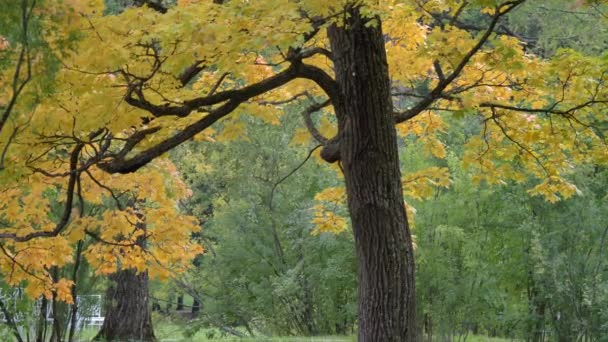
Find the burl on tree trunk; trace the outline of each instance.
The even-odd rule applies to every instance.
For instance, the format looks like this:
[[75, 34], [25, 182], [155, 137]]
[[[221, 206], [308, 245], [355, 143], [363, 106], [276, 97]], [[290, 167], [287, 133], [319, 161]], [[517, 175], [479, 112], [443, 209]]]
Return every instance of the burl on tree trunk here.
[[339, 132], [339, 159], [343, 167], [350, 212], [359, 262], [358, 278], [359, 284], [359, 342], [378, 341], [416, 341], [414, 263], [413, 247], [403, 200], [397, 141], [390, 90], [390, 84], [384, 39], [379, 21], [362, 17], [356, 8], [352, 8], [344, 25], [330, 27], [328, 33], [333, 53], [338, 93], [332, 100], [338, 120]]
[[111, 341], [155, 341], [151, 318], [151, 313], [149, 308], [148, 281], [148, 274], [144, 272], [138, 274], [132, 270], [123, 270], [110, 276], [111, 284], [108, 289], [106, 294], [105, 319], [100, 331], [94, 340]]

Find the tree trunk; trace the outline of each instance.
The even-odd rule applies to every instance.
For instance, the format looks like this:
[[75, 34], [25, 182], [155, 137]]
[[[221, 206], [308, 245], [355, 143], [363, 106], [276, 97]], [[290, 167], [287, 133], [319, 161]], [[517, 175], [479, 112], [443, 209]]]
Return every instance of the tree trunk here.
[[191, 310], [192, 318], [196, 318], [198, 315], [200, 311], [200, 303], [197, 298], [194, 298]]
[[[19, 329], [19, 327], [15, 321], [12, 314], [9, 310], [5, 305], [2, 299], [0, 299], [0, 311], [3, 313], [6, 324], [11, 330], [17, 342], [23, 342]], [[10, 297], [6, 297], [9, 298], [10, 300]]]
[[148, 307], [148, 276], [145, 272], [137, 274], [132, 270], [123, 270], [109, 277], [112, 282], [107, 291], [106, 296], [106, 309], [105, 318], [102, 327], [95, 340], [112, 341], [155, 341], [151, 318], [151, 313]]
[[73, 342], [75, 335], [78, 322], [78, 312], [79, 308], [78, 304], [78, 290], [77, 286], [78, 280], [78, 274], [81, 261], [84, 242], [80, 240], [77, 245], [74, 268], [72, 275], [72, 280], [74, 283], [72, 286], [72, 292], [73, 304], [71, 305], [70, 318], [69, 330], [68, 337], [68, 342]]
[[46, 330], [47, 324], [46, 320], [48, 303], [47, 298], [43, 296], [41, 299], [41, 303], [38, 320], [36, 328], [36, 342], [42, 342], [46, 341]]
[[[52, 324], [53, 328], [50, 341], [53, 342], [59, 342], [63, 341], [63, 327], [62, 316], [63, 310], [60, 310], [60, 304], [57, 299], [57, 293], [53, 290], [51, 303], [53, 323]], [[59, 278], [59, 268], [54, 266], [52, 270], [52, 274], [53, 282], [57, 282]]]
[[416, 341], [414, 263], [413, 247], [403, 200], [397, 141], [390, 92], [390, 82], [383, 35], [379, 21], [362, 18], [357, 8], [352, 8], [344, 26], [331, 26], [328, 33], [334, 57], [334, 65], [339, 94], [332, 99], [339, 125], [339, 156], [344, 172], [349, 207], [359, 264], [358, 276], [359, 288], [359, 326], [358, 337], [360, 342], [377, 341]]
[[179, 294], [177, 298], [177, 302], [176, 311], [180, 311], [184, 310], [184, 296], [183, 294]]

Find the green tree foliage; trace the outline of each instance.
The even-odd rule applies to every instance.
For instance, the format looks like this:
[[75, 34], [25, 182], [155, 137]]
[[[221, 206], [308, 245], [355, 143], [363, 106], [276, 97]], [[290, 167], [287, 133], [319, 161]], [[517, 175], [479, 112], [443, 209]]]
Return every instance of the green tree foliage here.
[[[355, 279], [355, 262], [350, 233], [311, 235], [314, 199], [316, 192], [337, 183], [335, 173], [320, 166], [316, 157], [311, 157], [303, 166], [299, 167], [309, 153], [308, 149], [300, 147], [284, 148], [290, 144], [291, 135], [282, 132], [293, 130], [299, 120], [286, 116], [275, 126], [269, 126], [257, 119], [249, 120], [247, 126], [247, 138], [225, 143], [191, 143], [176, 153], [185, 178], [196, 195], [187, 207], [204, 221], [204, 229], [199, 238], [208, 253], [197, 261], [198, 268], [183, 287], [202, 301], [201, 324], [215, 326], [242, 326], [269, 334], [349, 334], [354, 327], [356, 312]], [[199, 155], [207, 156], [203, 162]]]
[[[438, 189], [432, 201], [411, 202], [416, 207], [417, 279], [418, 296], [421, 304], [419, 322], [428, 337], [463, 337], [471, 333], [524, 339], [530, 341], [571, 341], [583, 339], [600, 341], [608, 337], [606, 311], [608, 270], [606, 266], [607, 228], [608, 211], [606, 205], [607, 170], [599, 167], [578, 168], [573, 179], [580, 185], [578, 196], [551, 205], [526, 193], [529, 184], [507, 183], [496, 186], [476, 182], [460, 167], [462, 144], [468, 139], [466, 134], [445, 136], [446, 144], [450, 147], [447, 160], [452, 176], [452, 186], [448, 189]], [[411, 167], [438, 163], [411, 152], [416, 150], [415, 145], [409, 144], [407, 156], [402, 156], [403, 162]], [[464, 120], [463, 125], [476, 126], [474, 120]]]
[[608, 32], [606, 27], [597, 24], [606, 19], [605, 14], [606, 8], [598, 2], [591, 6], [583, 6], [583, 2], [566, 0], [547, 0], [545, 1], [534, 1], [524, 4], [520, 10], [513, 13], [509, 16], [507, 24], [509, 28], [518, 34], [526, 44], [528, 49], [543, 56], [549, 57], [555, 54], [556, 50], [563, 48], [573, 48], [586, 54], [601, 55], [605, 53], [608, 42]]

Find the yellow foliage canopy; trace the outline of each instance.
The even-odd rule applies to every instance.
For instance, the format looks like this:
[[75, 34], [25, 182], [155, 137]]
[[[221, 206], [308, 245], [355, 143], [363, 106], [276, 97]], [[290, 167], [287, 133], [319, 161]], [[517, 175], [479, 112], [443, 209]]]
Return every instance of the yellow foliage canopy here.
[[[178, 213], [177, 202], [189, 194], [173, 165], [162, 158], [136, 173], [124, 175], [148, 163], [146, 152], [157, 156], [192, 138], [207, 141], [247, 140], [245, 118], [254, 117], [274, 125], [288, 104], [324, 104], [327, 94], [310, 80], [294, 74], [303, 65], [330, 78], [334, 76], [332, 56], [325, 28], [343, 23], [343, 4], [325, 0], [230, 1], [220, 6], [211, 1], [181, 0], [164, 15], [146, 7], [130, 8], [118, 15], [101, 16], [100, 1], [71, 1], [41, 9], [39, 16], [60, 18], [57, 31], [46, 38], [53, 49], [61, 45], [63, 37], [76, 30], [82, 33], [76, 50], [61, 57], [63, 65], [56, 76], [56, 92], [41, 100], [34, 91], [20, 101], [7, 129], [0, 131], [0, 151], [10, 144], [0, 186], [3, 199], [0, 205], [3, 232], [21, 237], [34, 232], [52, 231], [58, 220], [50, 214], [52, 204], [70, 202], [64, 179], [79, 174], [76, 192], [89, 207], [100, 207], [114, 200], [113, 194], [127, 193], [129, 206], [94, 213], [76, 212], [65, 231], [55, 237], [19, 242], [9, 239], [1, 242], [0, 270], [12, 285], [28, 280], [28, 293], [38, 295], [55, 292], [69, 301], [67, 280], [51, 281], [49, 268], [72, 263], [73, 244], [90, 234], [104, 243], [94, 244], [84, 253], [100, 274], [114, 272], [118, 264], [166, 278], [170, 267], [181, 271], [193, 256], [203, 251], [187, 238], [199, 228], [195, 219]], [[451, 22], [439, 26], [433, 13], [457, 15], [465, 2], [458, 0], [405, 1], [389, 0], [359, 2], [371, 26], [383, 23], [396, 120], [430, 96], [435, 96], [424, 108], [396, 126], [403, 138], [416, 140], [432, 158], [445, 158], [448, 152], [441, 139], [456, 117], [467, 115], [478, 119], [480, 134], [469, 139], [462, 163], [477, 180], [495, 184], [507, 181], [537, 180], [530, 193], [554, 201], [574, 195], [578, 189], [567, 179], [576, 164], [608, 162], [608, 150], [602, 133], [596, 131], [597, 123], [606, 122], [608, 60], [564, 50], [549, 61], [526, 53], [516, 38], [490, 32], [486, 35], [469, 32]], [[329, 188], [317, 195], [314, 213], [315, 233], [345, 231], [348, 222], [338, 214], [345, 197], [343, 189]], [[443, 168], [431, 168], [403, 176], [404, 195], [416, 200], [428, 197], [436, 187], [449, 187], [449, 172]], [[305, 124], [293, 133], [292, 144], [306, 144], [312, 137], [323, 142], [340, 135], [330, 107], [326, 106], [319, 120], [305, 115]], [[513, 2], [469, 1], [474, 10], [495, 17]], [[0, 70], [0, 109], [13, 92], [7, 82], [10, 71]], [[0, 50], [17, 53], [19, 48], [0, 39]], [[222, 119], [221, 128], [214, 132], [209, 127]], [[131, 165], [113, 169], [113, 162]], [[76, 151], [74, 163], [66, 161]], [[34, 75], [42, 69], [34, 64]], [[145, 238], [146, 248], [138, 242]]]

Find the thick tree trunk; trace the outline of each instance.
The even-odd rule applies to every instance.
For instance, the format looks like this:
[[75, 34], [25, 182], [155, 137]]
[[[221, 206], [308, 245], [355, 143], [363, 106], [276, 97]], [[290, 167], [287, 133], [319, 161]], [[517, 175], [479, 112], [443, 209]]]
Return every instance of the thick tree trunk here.
[[155, 341], [151, 318], [151, 313], [148, 306], [149, 297], [148, 294], [148, 276], [146, 272], [137, 274], [132, 270], [123, 270], [109, 277], [112, 283], [109, 287], [106, 294], [106, 308], [105, 319], [100, 331], [94, 340], [113, 341]]
[[378, 341], [417, 341], [415, 318], [415, 295], [413, 246], [406, 216], [402, 192], [397, 143], [390, 92], [390, 83], [383, 36], [379, 21], [362, 18], [356, 8], [351, 10], [344, 26], [330, 26], [328, 33], [334, 57], [334, 64], [339, 94], [333, 101], [339, 124], [339, 157], [344, 171], [349, 209], [352, 221], [359, 264], [358, 278], [359, 284], [359, 342]]

